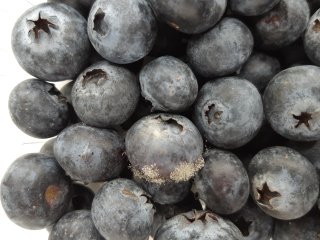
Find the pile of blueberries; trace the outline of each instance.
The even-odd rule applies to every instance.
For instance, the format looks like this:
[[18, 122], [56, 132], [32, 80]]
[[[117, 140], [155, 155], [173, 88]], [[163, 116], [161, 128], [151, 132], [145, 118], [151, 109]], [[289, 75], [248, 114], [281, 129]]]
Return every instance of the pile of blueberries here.
[[[23, 69], [34, 77], [18, 84], [10, 94], [9, 109], [12, 120], [24, 133], [37, 138], [51, 138], [39, 152], [23, 155], [12, 163], [1, 181], [1, 203], [8, 217], [19, 226], [29, 229], [49, 229], [49, 240], [148, 240], [270, 240], [317, 240], [320, 236], [319, 189], [320, 157], [320, 54], [320, 0], [95, 0], [52, 0], [28, 9], [17, 21], [12, 32], [12, 47], [14, 55]], [[58, 91], [53, 82], [72, 79]]]

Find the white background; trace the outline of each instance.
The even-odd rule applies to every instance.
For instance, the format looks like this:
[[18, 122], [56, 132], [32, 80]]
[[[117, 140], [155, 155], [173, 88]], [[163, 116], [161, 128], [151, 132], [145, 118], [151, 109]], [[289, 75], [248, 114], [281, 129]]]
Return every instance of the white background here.
[[[8, 98], [12, 89], [20, 82], [31, 77], [30, 75], [23, 71], [16, 61], [11, 49], [11, 33], [14, 23], [22, 13], [32, 6], [45, 1], [46, 0], [3, 0], [0, 5], [0, 81], [1, 85], [0, 104], [0, 135], [1, 152], [0, 163], [0, 178], [1, 180], [6, 170], [13, 161], [18, 157], [26, 153], [34, 152], [38, 152], [45, 140], [34, 139], [26, 135], [17, 128], [11, 121], [8, 110]], [[17, 226], [8, 219], [1, 206], [0, 207], [0, 239], [3, 240], [19, 240], [24, 239], [29, 240], [44, 240], [48, 238], [48, 234], [46, 230], [37, 231], [24, 229]]]

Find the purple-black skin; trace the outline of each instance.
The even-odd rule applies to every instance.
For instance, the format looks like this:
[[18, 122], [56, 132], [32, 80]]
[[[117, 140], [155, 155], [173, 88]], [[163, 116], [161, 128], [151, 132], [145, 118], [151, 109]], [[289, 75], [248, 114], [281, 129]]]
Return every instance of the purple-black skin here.
[[289, 68], [276, 75], [269, 83], [266, 89], [265, 89], [263, 98], [265, 115], [272, 128], [279, 134], [286, 138], [297, 141], [313, 141], [320, 140], [320, 126], [318, 112], [320, 105], [320, 83], [319, 79], [320, 73], [320, 68], [315, 66], [307, 65]]
[[125, 163], [123, 158], [124, 146], [124, 140], [117, 132], [107, 129], [101, 129], [87, 126], [82, 123], [78, 123], [67, 128], [59, 134], [54, 144], [54, 154], [58, 162], [66, 172], [73, 180], [77, 180], [86, 183], [109, 180], [118, 177], [125, 166]]
[[105, 240], [100, 234], [94, 225], [92, 220], [90, 211], [86, 210], [78, 210], [66, 214], [54, 225], [50, 233], [48, 240]]
[[9, 168], [2, 179], [1, 186], [1, 201], [3, 208], [10, 220], [21, 227], [28, 229], [42, 229], [53, 224], [68, 210], [70, 198], [72, 193], [71, 188], [71, 182], [59, 165], [56, 162], [54, 158], [45, 154], [37, 153], [33, 153], [24, 155], [17, 159]]
[[9, 109], [11, 118], [20, 130], [29, 135], [38, 138], [49, 138], [55, 136], [65, 128], [69, 121], [69, 108], [65, 97], [56, 89], [54, 85], [37, 79], [28, 79], [18, 84], [12, 91], [9, 98]]
[[182, 182], [177, 183], [173, 182], [162, 184], [160, 184], [149, 182], [141, 178], [140, 178], [135, 177], [134, 180], [139, 185], [147, 192], [151, 195], [153, 201], [160, 204], [164, 205], [165, 204], [174, 204], [179, 202], [183, 200], [188, 194], [190, 190], [191, 185], [190, 181]]
[[71, 202], [71, 209], [74, 210], [90, 210], [92, 205], [92, 201], [93, 201], [95, 195], [93, 191], [89, 188], [79, 183], [73, 183], [72, 189], [73, 189], [72, 197]]
[[191, 240], [189, 239], [196, 240], [243, 240], [242, 235], [239, 229], [232, 223], [228, 220], [224, 219], [213, 213], [208, 211], [193, 211], [184, 213], [177, 215], [166, 222], [158, 229], [154, 239], [157, 240]]
[[137, 77], [125, 68], [112, 65], [105, 61], [92, 65], [79, 75], [73, 86], [71, 95], [72, 99], [72, 104], [77, 115], [83, 122], [91, 126], [104, 128], [119, 125], [123, 123], [133, 114], [138, 102], [140, 94], [140, 89]]
[[312, 211], [305, 216], [296, 220], [290, 221], [281, 221], [279, 220], [275, 221], [275, 227], [274, 232], [272, 238], [274, 240], [303, 240], [301, 239], [310, 240], [318, 240], [320, 235], [320, 216], [319, 212], [315, 210], [316, 211]]
[[246, 80], [235, 77], [227, 77], [208, 82], [203, 86], [199, 92], [197, 100], [194, 107], [193, 119], [195, 124], [206, 139], [215, 146], [227, 149], [232, 149], [240, 147], [244, 145], [254, 138], [262, 125], [263, 119], [263, 108], [260, 94], [253, 84]]
[[256, 16], [261, 15], [269, 11], [274, 7], [281, 1], [279, 0], [257, 0], [259, 1], [253, 0], [229, 0], [230, 8], [232, 11], [245, 16]]
[[246, 204], [250, 191], [248, 174], [239, 158], [231, 152], [215, 149], [210, 149], [205, 152], [203, 156], [206, 164], [204, 166], [195, 177], [192, 190], [199, 198], [205, 202], [207, 207], [216, 213], [225, 215], [234, 213], [242, 208]]
[[249, 200], [247, 204], [238, 212], [230, 216], [229, 215], [229, 219], [239, 228], [242, 233], [244, 240], [268, 240], [272, 237], [274, 222], [273, 218], [264, 213], [253, 201]]
[[189, 62], [193, 70], [202, 76], [208, 78], [219, 76], [224, 76], [232, 73], [238, 70], [248, 59], [252, 51], [254, 43], [252, 34], [246, 25], [239, 20], [234, 18], [223, 18], [216, 26], [204, 34], [196, 36], [190, 39], [187, 49], [187, 54]]
[[319, 44], [320, 38], [320, 8], [311, 18], [310, 20], [304, 36], [304, 48], [306, 53], [311, 61], [316, 65], [320, 66], [320, 48]]
[[56, 138], [51, 138], [53, 139], [50, 139], [44, 143], [39, 152], [45, 154], [49, 155], [50, 156], [54, 157], [53, 147], [54, 143], [54, 142]]
[[139, 60], [148, 54], [151, 50], [155, 41], [157, 33], [157, 28], [156, 19], [150, 6], [148, 1], [142, 0], [96, 0], [91, 9], [88, 19], [88, 32], [90, 40], [97, 52], [102, 56], [109, 61], [120, 64], [128, 64]]
[[246, 63], [242, 66], [238, 74], [236, 75], [239, 77], [247, 80], [254, 84], [261, 93], [265, 88], [271, 79], [281, 70], [281, 66], [280, 63], [277, 58], [272, 57], [266, 54], [258, 52], [254, 52], [250, 57]]
[[86, 18], [88, 16], [90, 9], [95, 1], [96, 0], [47, 0], [47, 2], [49, 2], [62, 3], [70, 6], [78, 11], [83, 16]]
[[152, 183], [163, 184], [167, 182], [175, 182], [175, 183], [188, 181], [191, 178], [203, 167], [204, 162], [202, 157], [203, 147], [203, 141], [199, 132], [190, 120], [182, 116], [170, 114], [154, 114], [143, 118], [138, 121], [128, 130], [125, 141], [127, 155], [132, 167], [133, 172], [136, 177], [142, 178]]
[[12, 49], [17, 60], [23, 69], [30, 74], [42, 80], [49, 81], [58, 81], [75, 78], [87, 65], [91, 50], [90, 42], [86, 31], [87, 21], [74, 9], [64, 4], [52, 3], [44, 3], [35, 6], [26, 11], [17, 21], [12, 31], [11, 41]]
[[173, 28], [184, 33], [191, 34], [196, 34], [201, 33], [209, 29], [215, 25], [221, 18], [226, 10], [227, 2], [226, 0], [182, 0], [178, 1], [164, 0], [160, 1], [156, 0], [150, 0], [152, 7], [156, 14], [158, 19], [165, 22]]
[[98, 230], [103, 237], [107, 239], [136, 240], [146, 240], [151, 233], [152, 230], [155, 211], [154, 207], [150, 200], [150, 196], [133, 181], [126, 179], [118, 179], [105, 183], [100, 189], [94, 199], [91, 212], [93, 221]]
[[269, 50], [275, 50], [291, 44], [301, 36], [306, 28], [309, 20], [310, 10], [308, 4], [305, 0], [281, 0], [279, 4], [270, 11], [258, 18], [255, 23], [253, 32], [256, 38], [256, 42], [260, 45], [261, 48]]
[[310, 211], [317, 201], [319, 192], [319, 181], [315, 167], [306, 158], [296, 151], [292, 149], [284, 147], [271, 147], [260, 151], [251, 161], [248, 170], [251, 186], [252, 196], [258, 206], [267, 214], [275, 218], [285, 220], [291, 220], [299, 218], [303, 216]]
[[176, 58], [169, 56], [163, 56], [152, 61], [143, 67], [139, 75], [141, 89], [141, 93], [144, 98], [152, 103], [153, 109], [168, 112], [180, 112], [189, 108], [196, 99], [198, 91], [198, 85], [197, 80], [194, 74], [187, 64]]

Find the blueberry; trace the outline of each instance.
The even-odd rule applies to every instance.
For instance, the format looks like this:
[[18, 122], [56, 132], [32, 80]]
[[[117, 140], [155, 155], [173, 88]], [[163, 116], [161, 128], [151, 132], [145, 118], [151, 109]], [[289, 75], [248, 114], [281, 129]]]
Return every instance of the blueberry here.
[[88, 19], [88, 32], [90, 40], [97, 52], [106, 59], [114, 63], [125, 64], [137, 61], [147, 55], [151, 50], [156, 39], [157, 27], [156, 20], [148, 1], [142, 0], [96, 0], [91, 9]]
[[69, 119], [69, 109], [65, 97], [56, 89], [54, 85], [37, 79], [29, 79], [18, 84], [12, 91], [9, 98], [9, 109], [12, 120], [17, 126], [20, 129], [25, 133], [36, 138], [48, 138], [56, 135], [67, 126]]
[[49, 140], [44, 143], [39, 152], [45, 154], [46, 154], [50, 156], [54, 157], [53, 147], [54, 143], [54, 142], [56, 138], [53, 138]]
[[304, 48], [306, 53], [312, 62], [317, 65], [320, 66], [320, 49], [319, 45], [320, 37], [320, 8], [311, 18], [306, 31], [304, 38]]
[[204, 153], [203, 158], [204, 156], [205, 163], [204, 167], [199, 172], [195, 178], [192, 190], [194, 192], [199, 196], [199, 198], [205, 202], [208, 208], [217, 213], [226, 215], [234, 213], [242, 208], [246, 204], [249, 194], [249, 180], [248, 175], [242, 163], [237, 156], [230, 152], [214, 149], [210, 149]]
[[311, 65], [309, 66], [299, 66], [290, 68], [283, 71], [276, 75], [269, 83], [264, 93], [263, 99], [264, 105], [264, 110], [268, 121], [274, 130], [279, 134], [289, 139], [297, 141], [314, 141], [320, 139], [320, 126], [318, 122], [318, 111], [320, 107], [320, 101], [319, 97], [320, 89], [320, 84], [319, 80], [320, 68]]
[[54, 144], [54, 155], [61, 166], [72, 179], [87, 183], [112, 179], [118, 176], [124, 167], [124, 163], [122, 155], [124, 151], [124, 140], [115, 131], [106, 129], [100, 129], [87, 126], [81, 123], [79, 123], [69, 127], [59, 134]]
[[308, 240], [318, 240], [320, 235], [320, 217], [319, 212], [315, 211], [312, 211], [307, 215], [303, 217], [296, 220], [290, 221], [279, 221], [279, 220], [275, 222], [275, 229], [273, 235], [273, 239], [276, 240], [299, 240], [303, 239]]
[[133, 179], [147, 192], [151, 195], [153, 201], [160, 204], [174, 204], [179, 202], [185, 198], [188, 194], [190, 190], [190, 185], [191, 187], [190, 181], [176, 183], [172, 182], [164, 184], [160, 184], [149, 182], [143, 179], [135, 177], [137, 178]]
[[317, 173], [313, 165], [303, 156], [294, 150], [286, 147], [271, 147], [260, 151], [259, 153], [255, 155], [250, 164], [248, 172], [251, 184], [252, 196], [259, 207], [267, 214], [275, 218], [285, 220], [292, 220], [304, 216], [315, 204], [317, 200], [319, 192], [319, 185]]
[[197, 80], [191, 69], [185, 63], [178, 59], [170, 56], [163, 56], [152, 61], [143, 67], [139, 76], [141, 88], [142, 96], [153, 104], [153, 110], [158, 110], [172, 112], [180, 112], [190, 107], [196, 99], [198, 91], [198, 87]]
[[305, 0], [281, 0], [279, 4], [273, 9], [257, 19], [254, 28], [254, 33], [260, 46], [265, 49], [278, 49], [288, 45], [292, 43], [300, 37], [303, 33], [307, 26], [309, 19], [310, 12], [308, 4]]
[[182, 182], [187, 181], [197, 173], [203, 166], [204, 162], [201, 155], [203, 150], [203, 141], [199, 132], [190, 120], [182, 116], [169, 114], [154, 114], [143, 118], [136, 122], [128, 131], [125, 139], [127, 155], [132, 167], [135, 176], [146, 180], [153, 183], [163, 184], [167, 182]]
[[53, 227], [51, 231], [48, 239], [51, 240], [104, 240], [104, 238], [100, 235], [98, 231], [95, 227], [92, 220], [90, 211], [86, 210], [77, 210], [79, 211], [74, 211], [67, 214], [62, 217]]
[[79, 183], [73, 183], [72, 189], [73, 189], [72, 197], [71, 202], [71, 209], [74, 210], [90, 210], [91, 208], [93, 199], [95, 194], [94, 193], [91, 189]]
[[102, 236], [107, 239], [136, 240], [146, 240], [151, 233], [155, 210], [149, 199], [149, 195], [139, 187], [133, 181], [125, 179], [116, 179], [105, 184], [95, 196], [92, 207], [92, 215], [93, 221]]
[[254, 84], [261, 93], [265, 88], [269, 82], [281, 69], [280, 62], [275, 58], [266, 54], [258, 52], [254, 52], [250, 57], [246, 63], [242, 66], [237, 76], [244, 79], [248, 80]]
[[50, 3], [44, 3], [35, 6], [26, 11], [17, 21], [12, 32], [12, 49], [17, 60], [23, 69], [30, 74], [42, 80], [51, 81], [58, 81], [68, 79], [72, 79], [78, 75], [86, 65], [91, 50], [91, 46], [88, 37], [86, 29], [87, 22], [76, 10], [64, 4]]
[[215, 240], [239, 240], [243, 239], [240, 230], [233, 224], [229, 221], [222, 218], [211, 212], [205, 211], [194, 211], [180, 214], [170, 219], [161, 226], [156, 233], [155, 240], [191, 240], [208, 240], [206, 239]]
[[77, 10], [82, 15], [86, 18], [87, 17], [91, 7], [93, 4], [95, 0], [47, 0], [47, 2], [63, 3], [68, 5]]
[[138, 81], [134, 75], [124, 68], [111, 65], [107, 62], [99, 62], [86, 69], [77, 79], [72, 89], [72, 103], [78, 117], [84, 122], [89, 125], [97, 127], [108, 127], [118, 125], [124, 123], [131, 115], [134, 111], [138, 102], [140, 94], [139, 85]]
[[159, 19], [165, 22], [175, 29], [182, 32], [190, 34], [194, 34], [203, 32], [209, 29], [215, 25], [220, 19], [223, 15], [226, 9], [227, 1], [225, 0], [204, 0], [200, 1], [196, 0], [186, 0], [176, 1], [164, 0], [160, 1], [156, 0], [150, 0], [151, 4]]
[[253, 38], [251, 33], [247, 26], [237, 19], [233, 18], [223, 18], [214, 28], [203, 34], [190, 39], [187, 50], [188, 59], [192, 68], [198, 73], [204, 77], [208, 78], [216, 76], [222, 76], [230, 74], [237, 70], [248, 60], [253, 48]]
[[195, 124], [199, 129], [203, 136], [213, 145], [227, 149], [237, 148], [246, 144], [257, 134], [262, 124], [263, 118], [263, 109], [261, 97], [258, 91], [253, 84], [246, 80], [235, 77], [228, 77], [212, 81], [207, 82], [200, 90], [194, 109], [194, 120]]
[[230, 7], [232, 11], [242, 15], [249, 16], [256, 16], [261, 15], [269, 11], [274, 7], [281, 1], [279, 0], [261, 0], [257, 1], [247, 0], [230, 0]]
[[270, 240], [273, 232], [273, 227], [274, 223], [273, 218], [267, 215], [258, 207], [252, 201], [248, 201], [248, 202], [241, 210], [230, 217], [231, 221], [239, 228], [242, 233], [244, 240]]
[[1, 186], [1, 203], [7, 215], [13, 222], [21, 227], [29, 229], [42, 229], [52, 224], [60, 218], [66, 211], [68, 207], [71, 194], [71, 186], [70, 179], [66, 177], [63, 171], [56, 162], [53, 157], [39, 153], [24, 155], [17, 159], [9, 168], [2, 179]]

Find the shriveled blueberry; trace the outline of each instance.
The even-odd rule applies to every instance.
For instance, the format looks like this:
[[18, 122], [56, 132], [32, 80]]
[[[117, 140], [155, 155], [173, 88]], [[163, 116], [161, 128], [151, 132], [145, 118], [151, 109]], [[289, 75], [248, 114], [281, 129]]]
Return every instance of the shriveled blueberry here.
[[230, 0], [230, 7], [232, 11], [242, 15], [249, 16], [256, 16], [261, 15], [269, 11], [274, 7], [281, 1], [279, 0], [258, 0], [260, 1], [252, 0]]
[[168, 114], [154, 114], [143, 118], [138, 121], [128, 130], [125, 142], [127, 155], [132, 167], [135, 176], [146, 180], [153, 183], [163, 184], [166, 182], [183, 182], [187, 181], [197, 173], [203, 166], [204, 162], [202, 157], [203, 145], [203, 141], [199, 132], [192, 122], [183, 116]]
[[193, 211], [178, 215], [170, 219], [161, 226], [156, 233], [155, 240], [191, 240], [189, 239], [198, 240], [239, 240], [243, 239], [240, 231], [234, 224], [227, 220], [226, 220], [211, 212], [205, 211]]
[[47, 0], [47, 2], [51, 2], [60, 3], [66, 4], [77, 10], [82, 15], [86, 18], [88, 16], [90, 9], [93, 4], [95, 0]]
[[134, 182], [127, 179], [116, 179], [105, 184], [95, 196], [92, 207], [92, 215], [93, 221], [102, 236], [107, 239], [136, 240], [146, 240], [151, 233], [155, 210], [152, 203], [150, 202], [149, 195]]
[[29, 79], [18, 84], [12, 91], [9, 98], [9, 109], [11, 118], [20, 130], [29, 135], [38, 138], [47, 138], [55, 136], [67, 126], [69, 119], [69, 112], [68, 105], [64, 96], [56, 89], [54, 85], [37, 79]]
[[118, 177], [125, 165], [122, 155], [124, 151], [124, 142], [122, 137], [115, 131], [106, 129], [100, 129], [88, 126], [80, 123], [71, 126], [64, 130], [57, 138], [54, 145], [54, 155], [61, 166], [72, 179], [87, 183], [112, 179]]
[[112, 65], [107, 62], [99, 62], [86, 69], [77, 79], [72, 89], [72, 103], [78, 117], [84, 122], [89, 125], [97, 127], [106, 127], [118, 125], [124, 123], [131, 115], [134, 111], [138, 102], [140, 94], [139, 84], [136, 76], [124, 68]]
[[11, 43], [14, 54], [21, 67], [30, 74], [42, 80], [49, 81], [57, 81], [74, 78], [86, 67], [91, 50], [91, 46], [89, 40], [86, 29], [87, 23], [85, 19], [75, 10], [71, 7], [64, 4], [50, 3], [44, 3], [35, 6], [26, 11], [17, 21], [12, 32]]
[[152, 103], [154, 110], [158, 110], [172, 112], [180, 112], [190, 107], [196, 99], [198, 91], [198, 87], [197, 80], [191, 69], [185, 63], [178, 59], [170, 56], [163, 56], [152, 61], [143, 67], [140, 73], [139, 77], [141, 88], [141, 93], [143, 97]]
[[69, 213], [63, 216], [53, 227], [51, 231], [48, 239], [51, 240], [105, 240], [100, 234], [94, 225], [92, 220], [90, 211], [86, 210], [78, 210]]
[[275, 221], [275, 227], [272, 239], [275, 240], [299, 240], [303, 239], [308, 240], [318, 240], [320, 235], [320, 216], [318, 211], [312, 211], [305, 216], [296, 220], [290, 221], [281, 221], [279, 220]]
[[266, 213], [275, 218], [286, 220], [291, 220], [301, 217], [311, 210], [317, 200], [319, 192], [319, 183], [317, 173], [313, 165], [303, 156], [296, 151], [292, 149], [284, 147], [271, 147], [260, 151], [259, 153], [255, 155], [250, 164], [248, 171], [251, 184], [252, 196], [259, 207]]
[[258, 52], [256, 52], [252, 54], [248, 60], [242, 67], [238, 74], [237, 73], [238, 77], [248, 80], [254, 84], [261, 93], [265, 88], [269, 82], [281, 69], [280, 63], [277, 58], [272, 57], [266, 54]]
[[92, 202], [94, 198], [94, 192], [89, 188], [79, 183], [73, 183], [72, 189], [73, 189], [72, 197], [71, 202], [71, 209], [74, 210], [83, 210], [85, 209], [90, 210], [92, 205]]
[[209, 29], [215, 25], [220, 19], [223, 15], [226, 9], [227, 1], [225, 0], [182, 0], [178, 1], [164, 0], [160, 1], [156, 0], [150, 0], [153, 8], [157, 16], [160, 20], [165, 22], [175, 29], [182, 32], [190, 34], [195, 34], [203, 32]]
[[320, 48], [319, 44], [320, 38], [320, 8], [311, 18], [308, 25], [304, 38], [304, 48], [306, 53], [311, 61], [315, 64], [319, 66], [320, 66]]
[[234, 18], [224, 18], [214, 28], [203, 34], [190, 39], [187, 50], [188, 59], [192, 68], [198, 73], [204, 77], [211, 78], [209, 77], [229, 75], [239, 69], [248, 59], [253, 49], [253, 37], [248, 27], [239, 20]]
[[151, 50], [155, 41], [157, 32], [157, 26], [155, 17], [148, 1], [142, 0], [96, 0], [91, 9], [88, 19], [88, 32], [90, 40], [97, 52], [106, 59], [114, 63], [125, 64], [137, 61], [147, 55]]
[[320, 140], [320, 129], [319, 116], [318, 112], [320, 107], [320, 100], [319, 96], [320, 90], [320, 80], [319, 82], [320, 68], [315, 66], [307, 65], [305, 66], [299, 66], [290, 68], [283, 71], [276, 75], [269, 83], [264, 93], [263, 99], [266, 118], [276, 132], [289, 139], [297, 141], [311, 141]]
[[246, 80], [235, 77], [229, 77], [207, 82], [200, 90], [194, 109], [194, 122], [204, 137], [212, 144], [216, 146], [228, 149], [237, 148], [246, 144], [258, 133], [263, 121], [263, 109], [261, 97], [258, 91], [253, 84]]
[[267, 215], [255, 204], [251, 201], [248, 202], [241, 210], [230, 217], [231, 221], [237, 226], [242, 233], [243, 239], [248, 240], [270, 240], [273, 232], [273, 227], [274, 223], [273, 218]]
[[39, 152], [45, 154], [50, 155], [48, 156], [52, 156], [54, 157], [53, 147], [55, 139], [56, 138], [53, 138], [49, 140], [44, 143]]
[[249, 194], [249, 180], [248, 175], [240, 159], [235, 155], [233, 153], [216, 149], [211, 149], [207, 151], [203, 155], [205, 162], [204, 166], [195, 177], [192, 191], [198, 195], [201, 200], [203, 200], [208, 208], [217, 213], [226, 215], [234, 213], [242, 208], [246, 204]]
[[147, 192], [151, 195], [153, 201], [160, 204], [174, 204], [179, 202], [185, 198], [188, 194], [191, 186], [190, 181], [175, 183], [177, 182], [171, 182], [163, 184], [160, 184], [149, 182], [143, 179], [137, 177], [133, 179]]
[[278, 49], [282, 47], [286, 46], [292, 43], [300, 37], [303, 33], [307, 26], [309, 20], [310, 10], [308, 4], [305, 0], [281, 0], [279, 4], [273, 9], [257, 19], [254, 28], [254, 33], [257, 40], [256, 42], [264, 49]]
[[41, 229], [51, 225], [56, 221], [67, 211], [71, 195], [71, 184], [70, 180], [64, 173], [53, 157], [39, 153], [24, 155], [17, 159], [9, 168], [2, 179], [1, 186], [1, 203], [7, 215], [13, 222], [21, 227], [29, 229]]

